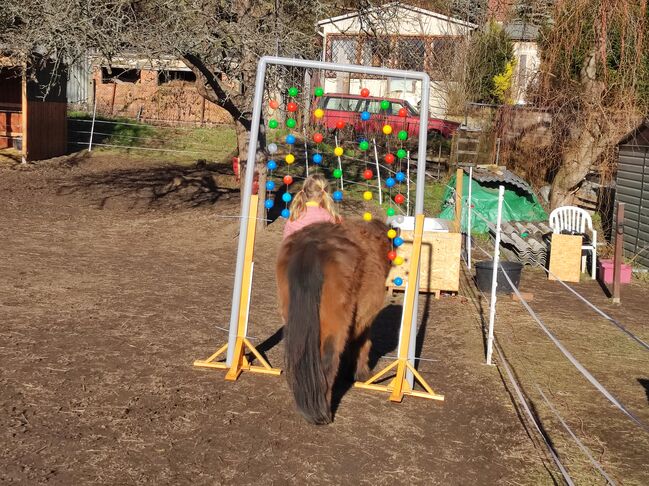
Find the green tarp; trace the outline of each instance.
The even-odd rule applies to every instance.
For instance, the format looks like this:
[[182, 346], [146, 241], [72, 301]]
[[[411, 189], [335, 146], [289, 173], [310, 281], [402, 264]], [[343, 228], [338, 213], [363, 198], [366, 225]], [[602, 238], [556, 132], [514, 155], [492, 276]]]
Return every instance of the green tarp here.
[[[502, 221], [546, 221], [549, 217], [534, 195], [517, 187], [503, 183], [505, 187], [502, 216]], [[488, 233], [488, 226], [484, 218], [495, 225], [497, 218], [498, 188], [499, 182], [482, 183], [473, 179], [472, 184], [472, 201], [473, 211], [484, 217], [473, 214], [471, 227], [472, 233]], [[455, 175], [450, 181], [445, 192], [442, 212], [440, 213], [439, 218], [453, 220], [455, 212], [454, 208], [455, 202], [454, 192], [455, 182]], [[463, 175], [463, 198], [462, 231], [466, 232], [467, 224], [467, 207], [469, 178], [467, 174]]]

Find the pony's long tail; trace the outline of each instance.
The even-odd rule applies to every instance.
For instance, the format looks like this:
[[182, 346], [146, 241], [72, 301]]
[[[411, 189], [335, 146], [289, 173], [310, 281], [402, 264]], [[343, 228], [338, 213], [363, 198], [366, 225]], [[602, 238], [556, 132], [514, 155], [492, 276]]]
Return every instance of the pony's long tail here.
[[285, 337], [286, 343], [286, 362], [288, 381], [291, 388], [298, 408], [307, 420], [315, 424], [331, 423], [331, 412], [326, 395], [327, 391], [326, 379], [322, 364], [320, 352], [320, 322], [319, 311], [323, 282], [323, 273], [320, 261], [313, 245], [308, 245], [296, 250], [288, 266], [289, 306]]

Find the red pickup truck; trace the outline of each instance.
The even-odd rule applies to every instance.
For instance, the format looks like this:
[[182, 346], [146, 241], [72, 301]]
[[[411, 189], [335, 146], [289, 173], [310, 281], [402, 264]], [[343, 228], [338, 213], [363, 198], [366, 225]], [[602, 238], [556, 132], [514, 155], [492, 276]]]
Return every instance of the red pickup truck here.
[[[316, 123], [322, 124], [329, 130], [334, 130], [339, 120], [343, 120], [346, 124], [350, 125], [359, 133], [381, 133], [383, 125], [388, 124], [392, 126], [394, 133], [405, 129], [410, 137], [418, 137], [420, 121], [419, 114], [407, 101], [393, 98], [363, 97], [359, 95], [330, 93], [332, 94], [325, 94], [318, 100], [317, 107], [324, 110], [324, 117], [315, 120]], [[451, 138], [461, 124], [441, 119], [429, 118], [427, 131], [429, 136], [440, 135], [445, 138]], [[368, 121], [361, 120], [361, 112], [367, 112], [371, 115]], [[387, 100], [390, 105], [386, 111], [381, 108], [382, 100]], [[405, 109], [405, 116], [400, 116], [399, 111]]]

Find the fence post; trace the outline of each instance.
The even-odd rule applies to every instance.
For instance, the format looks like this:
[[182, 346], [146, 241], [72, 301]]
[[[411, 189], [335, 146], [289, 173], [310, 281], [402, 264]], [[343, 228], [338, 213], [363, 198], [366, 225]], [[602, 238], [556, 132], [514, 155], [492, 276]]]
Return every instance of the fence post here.
[[493, 338], [495, 314], [497, 282], [497, 276], [499, 265], [502, 211], [503, 200], [504, 196], [504, 186], [499, 186], [498, 206], [495, 241], [494, 257], [493, 262], [492, 281], [489, 317], [489, 323], [487, 345], [486, 365], [492, 365], [491, 361], [493, 349]]
[[[620, 303], [621, 271], [623, 255], [624, 229], [624, 215], [625, 203], [618, 203], [616, 215], [616, 235], [615, 240], [614, 263], [613, 295], [613, 303], [618, 304]], [[593, 260], [592, 265], [597, 264]]]
[[92, 147], [94, 132], [96, 116], [97, 102], [96, 85], [94, 82], [93, 84], [94, 96], [93, 94], [94, 102], [93, 113], [91, 126], [89, 143], [88, 147], [88, 151], [92, 151]]
[[376, 168], [377, 180], [378, 193], [379, 199], [379, 203], [381, 206], [383, 202], [382, 195], [381, 181], [380, 170], [378, 155], [377, 149], [376, 142], [375, 138], [373, 138], [374, 152]]
[[467, 267], [470, 271], [471, 267], [472, 249], [471, 230], [472, 232], [472, 181], [473, 167], [469, 167], [469, 182], [468, 189], [467, 212], [467, 240], [466, 244], [467, 254]]
[[463, 173], [464, 173], [463, 169], [459, 168], [456, 171], [456, 179], [455, 202], [455, 219], [454, 224], [456, 232], [461, 232], [462, 200]]
[[499, 138], [497, 138], [496, 143], [496, 150], [495, 165], [498, 165], [499, 163], [500, 153], [501, 139]]

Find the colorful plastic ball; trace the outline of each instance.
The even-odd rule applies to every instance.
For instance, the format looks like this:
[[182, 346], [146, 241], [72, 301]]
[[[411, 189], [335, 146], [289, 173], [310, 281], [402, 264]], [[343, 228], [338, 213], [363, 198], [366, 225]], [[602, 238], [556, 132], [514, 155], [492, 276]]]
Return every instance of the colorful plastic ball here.
[[314, 155], [313, 153], [312, 159], [313, 163], [317, 164], [321, 164], [323, 160], [323, 156], [319, 153], [315, 153]]
[[297, 105], [295, 102], [289, 102], [287, 105], [287, 109], [289, 112], [293, 112], [297, 111], [298, 106]]
[[294, 97], [295, 97], [298, 95], [298, 91], [299, 92], [297, 87], [290, 87], [288, 91], [289, 96]]
[[292, 154], [287, 154], [285, 158], [286, 163], [289, 164], [289, 165], [294, 163], [295, 161], [295, 156]]
[[396, 183], [395, 179], [391, 177], [388, 177], [385, 181], [386, 187], [390, 188], [394, 186]]
[[373, 171], [370, 169], [365, 169], [362, 175], [362, 176], [365, 180], [369, 180], [373, 178], [374, 176]]
[[291, 145], [295, 144], [296, 140], [296, 138], [294, 135], [290, 134], [286, 136], [285, 141], [287, 144]]
[[407, 154], [406, 150], [404, 149], [399, 149], [397, 152], [397, 157], [400, 159], [406, 158]]
[[292, 197], [290, 193], [287, 192], [282, 195], [282, 200], [287, 203], [289, 203], [292, 199]]
[[281, 212], [281, 216], [286, 219], [288, 219], [290, 215], [290, 210], [288, 208], [284, 208]]
[[271, 191], [273, 191], [275, 187], [275, 182], [273, 181], [267, 181], [266, 184], [266, 190]]
[[364, 88], [360, 90], [360, 93], [361, 97], [367, 97], [371, 94], [370, 93], [369, 89], [365, 88]]
[[396, 230], [392, 229], [389, 229], [387, 233], [388, 238], [393, 239], [397, 236], [397, 234]]
[[363, 220], [367, 222], [371, 221], [372, 219], [372, 214], [368, 212], [365, 212], [363, 215]]
[[346, 125], [346, 124], [344, 120], [338, 120], [336, 123], [336, 128], [340, 130], [344, 129]]
[[338, 156], [339, 157], [343, 155], [344, 151], [342, 147], [335, 147], [334, 150], [334, 155]]
[[397, 237], [393, 239], [393, 244], [396, 248], [397, 247], [401, 246], [404, 242], [403, 238], [402, 238], [398, 236]]
[[333, 172], [333, 177], [337, 179], [339, 179], [342, 177], [343, 173], [341, 169], [335, 169]]
[[370, 191], [365, 191], [363, 194], [363, 196], [364, 200], [368, 201], [372, 200], [373, 196], [372, 192]]
[[274, 205], [274, 200], [270, 199], [266, 199], [264, 205], [266, 209], [271, 209]]
[[397, 286], [402, 286], [403, 284], [403, 279], [400, 277], [396, 277], [393, 281], [394, 285]]
[[369, 149], [369, 142], [365, 140], [362, 140], [359, 144], [359, 148], [361, 151], [365, 151]]
[[277, 145], [274, 143], [270, 143], [267, 147], [268, 152], [271, 154], [276, 153], [278, 149]]
[[397, 182], [404, 182], [406, 179], [406, 175], [402, 172], [398, 172], [395, 174], [395, 178]]
[[403, 130], [402, 130], [398, 132], [397, 136], [399, 140], [404, 141], [408, 139], [408, 135], [407, 131]]
[[395, 209], [391, 207], [389, 207], [386, 211], [386, 215], [389, 217], [391, 217], [395, 215]]
[[371, 114], [367, 111], [363, 111], [360, 116], [361, 120], [366, 121], [370, 120], [371, 118]]
[[285, 175], [283, 178], [283, 183], [288, 186], [292, 184], [293, 182], [293, 177], [290, 175]]
[[343, 192], [340, 190], [336, 190], [332, 195], [333, 200], [338, 202], [343, 200]]
[[294, 128], [296, 125], [296, 120], [292, 118], [288, 118], [286, 121], [286, 126], [289, 128]]
[[324, 92], [324, 89], [321, 87], [316, 87], [314, 90], [314, 94], [316, 97], [320, 97], [323, 96]]
[[390, 135], [392, 132], [393, 131], [392, 126], [385, 124], [382, 128], [383, 133], [386, 135]]
[[401, 194], [397, 194], [394, 198], [394, 199], [397, 204], [401, 204], [405, 201], [405, 197]]
[[388, 252], [387, 256], [389, 260], [393, 261], [396, 259], [397, 255], [396, 251], [392, 250]]
[[318, 132], [313, 135], [313, 141], [316, 143], [322, 143], [324, 138], [322, 134]]
[[398, 256], [394, 259], [394, 263], [397, 265], [400, 265], [404, 263], [404, 258], [402, 256]]
[[381, 109], [384, 110], [388, 110], [390, 107], [390, 102], [387, 100], [382, 100], [380, 104]]
[[393, 164], [395, 160], [395, 156], [391, 153], [387, 153], [389, 154], [386, 154], [384, 159], [387, 164]]
[[399, 117], [403, 117], [403, 118], [407, 117], [408, 113], [406, 108], [401, 108], [400, 110], [399, 108], [398, 115]]
[[274, 129], [278, 127], [278, 121], [274, 119], [270, 119], [268, 123], [269, 128]]
[[269, 105], [271, 109], [276, 109], [280, 106], [279, 105], [278, 101], [273, 99], [269, 101]]
[[314, 109], [314, 114], [315, 118], [319, 119], [323, 117], [324, 115], [324, 110], [323, 110], [319, 108], [315, 110]]
[[267, 169], [270, 171], [276, 170], [277, 168], [277, 162], [274, 160], [269, 160], [267, 164]]

